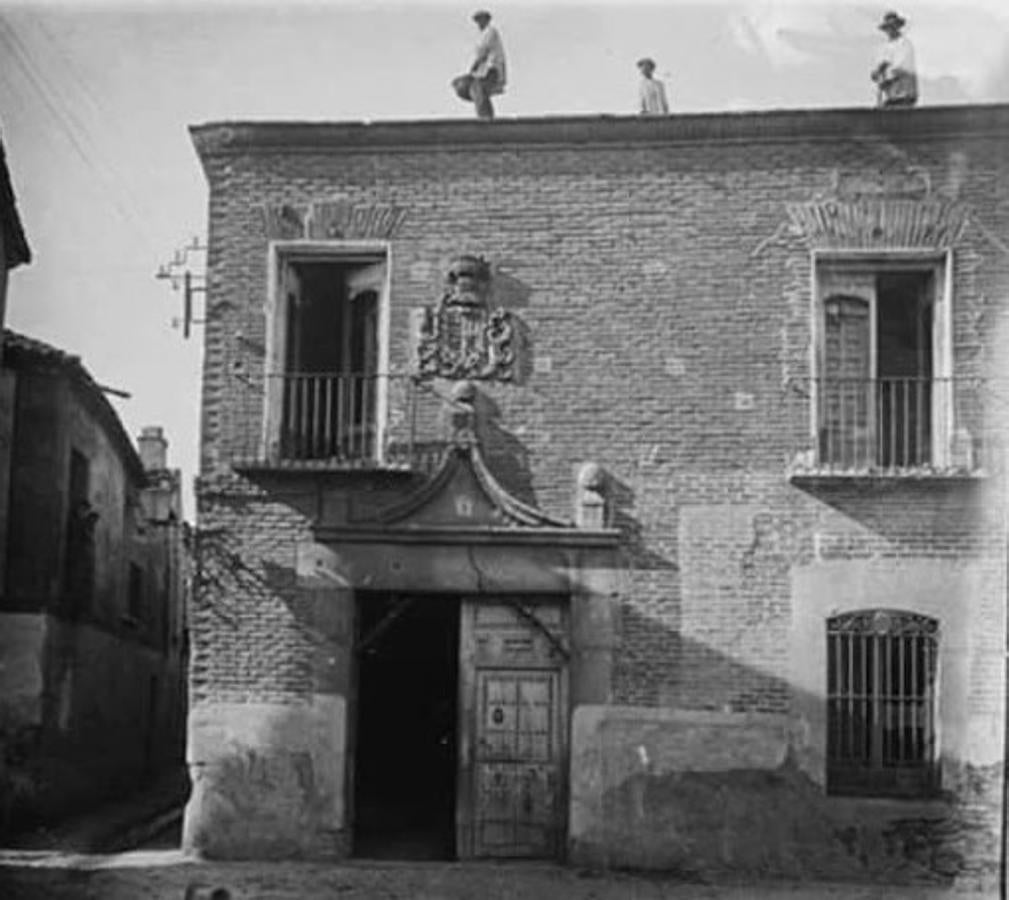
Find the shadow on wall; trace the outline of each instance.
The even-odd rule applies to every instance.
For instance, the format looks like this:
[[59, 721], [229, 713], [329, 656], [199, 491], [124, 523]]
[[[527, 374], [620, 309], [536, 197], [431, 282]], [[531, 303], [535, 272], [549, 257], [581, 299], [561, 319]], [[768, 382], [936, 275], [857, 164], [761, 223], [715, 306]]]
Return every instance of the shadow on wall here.
[[[661, 685], [661, 696], [636, 697], [631, 707], [606, 708], [594, 733], [576, 738], [572, 763], [576, 805], [592, 806], [598, 814], [583, 820], [572, 845], [576, 860], [606, 867], [660, 869], [697, 879], [738, 878], [850, 879], [992, 884], [998, 869], [1001, 766], [972, 767], [944, 758], [946, 795], [925, 803], [828, 798], [797, 762], [808, 749], [803, 726], [788, 716], [791, 709], [824, 699], [797, 696], [794, 686], [692, 636], [687, 636], [644, 610], [625, 607], [621, 679]], [[250, 738], [211, 742], [223, 752], [194, 771], [195, 816], [189, 826], [191, 838], [207, 856], [228, 857], [287, 857], [339, 854], [347, 839], [326, 826], [343, 774], [334, 770], [326, 747], [313, 747], [311, 735], [325, 733], [307, 705], [274, 703], [267, 722], [236, 729]], [[294, 573], [273, 563], [258, 567], [259, 592], [247, 595], [250, 603], [281, 604], [306, 640], [300, 654], [303, 666], [334, 638], [317, 595], [292, 588]], [[599, 778], [587, 776], [580, 756], [591, 756]]]
[[40, 630], [44, 628], [44, 642], [31, 657], [31, 671], [38, 671], [41, 681], [17, 703], [0, 703], [0, 835], [24, 833], [37, 826], [59, 823], [82, 812], [92, 810], [149, 788], [167, 774], [179, 771], [184, 763], [185, 721], [181, 693], [181, 673], [177, 665], [169, 665], [159, 649], [100, 628], [85, 619], [65, 620], [39, 613]]
[[527, 384], [535, 371], [535, 345], [532, 331], [525, 319], [518, 316], [513, 316], [512, 323], [514, 331], [513, 348], [516, 356], [512, 383], [519, 386]]
[[534, 372], [534, 349], [532, 332], [527, 322], [516, 311], [527, 308], [533, 291], [528, 285], [503, 271], [495, 264], [492, 275], [489, 305], [491, 310], [501, 308], [512, 313], [512, 326], [514, 330], [513, 347], [515, 354], [515, 363], [512, 383], [519, 386], [526, 384]]
[[[622, 638], [624, 649], [616, 665], [617, 696], [636, 705], [738, 713], [788, 714], [793, 691], [787, 679], [755, 669], [694, 638], [684, 636], [676, 624], [626, 602], [621, 609]], [[744, 633], [748, 626], [740, 622], [740, 632]]]
[[943, 794], [924, 801], [830, 797], [798, 762], [806, 754], [822, 758], [822, 750], [808, 747], [805, 726], [790, 715], [790, 710], [825, 700], [802, 694], [786, 680], [746, 664], [696, 638], [678, 633], [647, 613], [624, 606], [624, 646], [617, 676], [638, 683], [663, 682], [661, 691], [633, 698], [636, 705], [602, 712], [600, 722], [572, 748], [576, 805], [595, 806], [596, 816], [572, 838], [575, 860], [607, 867], [665, 870], [692, 880], [744, 879], [851, 880], [977, 885], [986, 890], [996, 883], [999, 865], [1001, 764], [979, 767], [943, 757]]
[[533, 292], [532, 288], [520, 280], [504, 272], [500, 267], [502, 263], [493, 264], [489, 302], [491, 308], [501, 307], [510, 311], [527, 308], [529, 304], [529, 299]]
[[[319, 659], [333, 655], [333, 602], [328, 592], [298, 590], [295, 571], [286, 542], [272, 541], [256, 556], [246, 555], [230, 528], [224, 525], [202, 535], [192, 626], [195, 633], [189, 755], [192, 791], [184, 826], [184, 847], [217, 859], [282, 858], [334, 858], [347, 847], [342, 832], [342, 795], [340, 785], [344, 748], [343, 696], [318, 682]], [[275, 621], [284, 633], [282, 642], [274, 631], [264, 629], [263, 621]], [[233, 687], [237, 678], [242, 688], [239, 695]]]
[[[575, 857], [609, 867], [665, 870], [693, 880], [710, 881], [727, 878], [748, 880], [773, 879], [863, 881], [878, 883], [919, 883], [976, 885], [986, 890], [996, 884], [998, 868], [998, 813], [992, 804], [984, 820], [963, 804], [949, 804], [947, 813], [934, 808], [882, 815], [870, 809], [857, 816], [851, 800], [827, 798], [788, 754], [780, 764], [766, 768], [736, 767], [721, 771], [673, 769], [636, 772], [607, 785], [602, 798], [602, 827], [576, 842]], [[709, 730], [722, 741], [732, 740], [740, 729], [731, 726]], [[972, 773], [997, 792], [998, 775], [987, 770]], [[609, 753], [619, 753], [620, 744], [614, 741]], [[678, 733], [672, 732], [665, 739], [675, 742]], [[652, 736], [663, 732], [656, 726]]]
[[864, 544], [862, 556], [878, 553], [880, 541], [887, 542], [903, 552], [929, 547], [945, 547], [958, 556], [981, 548], [984, 541], [998, 541], [1002, 528], [997, 505], [986, 501], [987, 484], [982, 480], [948, 480], [923, 478], [915, 480], [895, 479], [891, 482], [882, 482], [878, 479], [860, 484], [838, 480], [825, 486], [806, 489], [818, 502], [840, 514], [837, 526], [838, 541], [842, 532], [849, 534], [845, 554], [858, 553], [859, 543]]
[[632, 489], [621, 480], [607, 471], [605, 486], [609, 519], [606, 526], [619, 529], [623, 535], [623, 543], [630, 568], [638, 570], [663, 570], [674, 571], [678, 569], [676, 562], [652, 550], [648, 545], [644, 527], [632, 513], [635, 508], [635, 495]]
[[475, 403], [478, 438], [483, 455], [488, 467], [502, 486], [516, 498], [529, 505], [537, 506], [530, 464], [530, 454], [524, 443], [502, 425], [502, 414], [497, 402], [483, 390], [477, 390]]
[[0, 711], [0, 788], [0, 839], [5, 839], [36, 823], [34, 811], [37, 805], [41, 784], [41, 775], [37, 761], [41, 744], [41, 730], [39, 726], [24, 723], [31, 718], [19, 710], [4, 706]]
[[[781, 622], [739, 621], [738, 652], [683, 631], [678, 620], [663, 618], [665, 609], [627, 603], [622, 608], [623, 627], [616, 676], [621, 707], [608, 708], [595, 732], [576, 738], [572, 768], [577, 802], [598, 811], [573, 836], [576, 859], [597, 865], [669, 870], [694, 878], [801, 878], [993, 883], [998, 867], [1001, 765], [977, 767], [944, 758], [943, 784], [947, 795], [926, 803], [828, 798], [798, 762], [821, 754], [790, 713], [823, 702], [823, 698], [800, 695], [788, 681], [743, 660], [756, 653], [752, 641]], [[188, 839], [210, 856], [284, 857], [338, 854], [342, 836], [331, 825], [334, 793], [342, 790], [342, 758], [336, 766], [330, 747], [312, 744], [330, 713], [293, 699], [318, 690], [316, 666], [331, 642], [349, 640], [332, 621], [328, 592], [299, 590], [293, 568], [274, 559], [239, 560], [226, 540], [220, 541], [216, 589], [243, 600], [226, 618], [239, 638], [241, 623], [266, 617], [295, 624], [300, 640], [284, 639], [282, 653], [261, 665], [266, 685], [284, 681], [291, 700], [272, 704], [267, 721], [233, 725], [240, 740], [205, 739], [217, 755], [194, 770], [194, 799]], [[738, 575], [745, 591], [750, 579], [775, 578], [788, 569], [783, 555], [754, 547], [742, 555]], [[598, 780], [586, 778], [579, 754], [597, 768]], [[203, 604], [204, 628], [222, 627]]]

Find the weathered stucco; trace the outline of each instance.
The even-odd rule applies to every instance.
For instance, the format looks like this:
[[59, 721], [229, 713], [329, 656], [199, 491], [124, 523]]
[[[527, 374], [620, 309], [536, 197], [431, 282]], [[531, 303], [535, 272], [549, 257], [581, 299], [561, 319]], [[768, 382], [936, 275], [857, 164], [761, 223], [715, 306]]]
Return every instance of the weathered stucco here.
[[[0, 780], [0, 831], [19, 829], [62, 816], [135, 788], [160, 769], [182, 761], [184, 727], [185, 578], [178, 473], [162, 469], [154, 486], [110, 405], [76, 358], [36, 341], [7, 333], [2, 389], [10, 391], [14, 407], [6, 420], [0, 414], [0, 441], [6, 442], [10, 492], [0, 494], [7, 527], [6, 540], [0, 543], [4, 563], [0, 588], [0, 735], [3, 752]], [[92, 564], [71, 565], [72, 543], [68, 538], [73, 503], [86, 505]], [[140, 499], [148, 489], [176, 498], [173, 514], [157, 521], [145, 516]], [[86, 460], [87, 476], [77, 488], [84, 494], [70, 502], [70, 472], [75, 452]], [[130, 565], [141, 572], [140, 591], [131, 591]], [[88, 574], [71, 578], [70, 569]]]
[[797, 754], [797, 764], [816, 784], [825, 784], [826, 711], [825, 705], [827, 664], [823, 622], [838, 613], [865, 608], [897, 608], [934, 617], [942, 621], [939, 642], [938, 717], [942, 724], [937, 741], [937, 754], [945, 767], [994, 764], [1002, 759], [1002, 723], [996, 696], [983, 703], [988, 693], [998, 694], [997, 685], [984, 685], [985, 672], [979, 666], [1004, 636], [1004, 617], [995, 610], [987, 613], [988, 639], [978, 629], [970, 630], [972, 608], [992, 592], [984, 580], [998, 574], [974, 559], [927, 560], [861, 559], [857, 560], [813, 560], [791, 572], [794, 607], [789, 645], [794, 710], [803, 727], [803, 738]]
[[333, 857], [346, 853], [345, 810], [343, 786], [346, 751], [346, 703], [342, 696], [318, 693], [309, 703], [294, 705], [256, 703], [242, 704], [207, 703], [194, 708], [190, 716], [188, 760], [193, 786], [184, 821], [183, 847], [209, 858]]
[[12, 718], [25, 725], [40, 726], [42, 718], [42, 701], [43, 683], [42, 651], [45, 641], [45, 615], [31, 613], [0, 613], [0, 724]]
[[155, 771], [169, 765], [179, 754], [183, 710], [177, 691], [182, 672], [165, 665], [159, 651], [144, 644], [123, 639], [95, 626], [69, 623], [47, 614], [0, 614], [0, 740], [4, 751], [4, 765], [0, 771], [0, 796], [8, 811], [1, 825], [14, 829], [35, 820], [47, 820], [112, 794], [130, 790]]
[[[959, 802], [949, 797], [932, 801], [888, 801], [830, 797], [796, 764], [793, 746], [802, 733], [788, 717], [584, 705], [575, 710], [572, 729], [570, 855], [575, 863], [668, 870], [699, 878], [784, 878], [953, 881], [990, 886], [996, 877], [998, 830], [986, 806], [996, 792], [1001, 766], [967, 767], [956, 773]], [[963, 802], [966, 793], [974, 796], [975, 804]]]

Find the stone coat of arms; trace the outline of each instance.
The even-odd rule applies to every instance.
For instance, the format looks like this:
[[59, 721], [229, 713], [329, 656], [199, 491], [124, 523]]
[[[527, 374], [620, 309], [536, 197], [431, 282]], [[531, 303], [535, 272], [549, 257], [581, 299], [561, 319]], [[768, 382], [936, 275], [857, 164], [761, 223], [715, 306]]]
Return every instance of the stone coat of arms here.
[[419, 375], [426, 378], [469, 379], [510, 381], [514, 375], [515, 352], [513, 347], [514, 325], [510, 313], [501, 308], [489, 309], [487, 299], [490, 283], [490, 267], [482, 257], [464, 255], [455, 259], [450, 267], [445, 290], [437, 306], [427, 308], [421, 325], [418, 347]]

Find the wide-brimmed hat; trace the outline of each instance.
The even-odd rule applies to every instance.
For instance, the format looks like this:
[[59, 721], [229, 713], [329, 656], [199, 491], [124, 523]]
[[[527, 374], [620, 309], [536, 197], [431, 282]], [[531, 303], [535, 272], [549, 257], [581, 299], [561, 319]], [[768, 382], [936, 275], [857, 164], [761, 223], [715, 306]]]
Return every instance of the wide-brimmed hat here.
[[895, 11], [888, 11], [885, 15], [880, 25], [878, 26], [880, 30], [888, 30], [892, 28], [902, 29], [907, 21]]
[[485, 19], [490, 20], [492, 17], [490, 12], [485, 9], [477, 9], [473, 14], [471, 18], [475, 21], [479, 21], [481, 19]]
[[456, 77], [451, 80], [451, 86], [458, 97], [463, 100], [471, 101], [472, 97], [471, 93], [474, 79], [474, 76], [470, 74], [464, 74]]
[[643, 68], [647, 67], [655, 70], [656, 66], [654, 60], [648, 57], [645, 57], [638, 60], [636, 64], [638, 68]]

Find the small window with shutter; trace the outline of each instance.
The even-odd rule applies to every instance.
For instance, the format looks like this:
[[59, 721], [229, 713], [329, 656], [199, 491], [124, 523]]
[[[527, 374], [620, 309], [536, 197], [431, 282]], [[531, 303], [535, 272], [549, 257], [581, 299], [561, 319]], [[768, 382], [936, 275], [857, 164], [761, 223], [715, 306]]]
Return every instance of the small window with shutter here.
[[382, 363], [386, 341], [383, 323], [388, 303], [388, 254], [386, 248], [351, 248], [329, 243], [299, 244], [274, 249], [277, 274], [272, 306], [272, 326], [267, 376], [266, 457], [290, 465], [353, 465], [375, 461], [380, 457], [388, 381]]
[[947, 465], [951, 444], [953, 395], [952, 358], [949, 352], [950, 301], [945, 258], [910, 258], [839, 258], [819, 260], [816, 265], [816, 301], [815, 444], [819, 468], [842, 472], [915, 472]]

